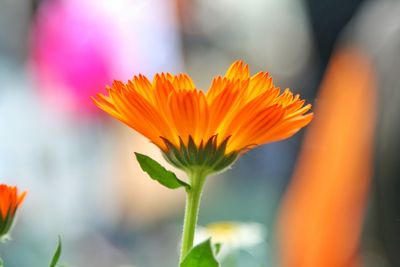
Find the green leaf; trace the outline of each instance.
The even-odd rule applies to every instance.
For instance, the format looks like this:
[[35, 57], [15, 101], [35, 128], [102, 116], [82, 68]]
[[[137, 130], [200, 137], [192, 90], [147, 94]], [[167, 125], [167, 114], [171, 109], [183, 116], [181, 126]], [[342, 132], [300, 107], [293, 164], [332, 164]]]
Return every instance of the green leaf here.
[[58, 240], [58, 242], [57, 247], [53, 256], [52, 260], [50, 264], [50, 267], [56, 267], [57, 264], [59, 260], [61, 253], [62, 249], [61, 238], [59, 235]]
[[191, 250], [184, 259], [181, 264], [180, 267], [218, 267], [220, 266], [215, 257], [213, 252], [211, 243], [210, 238], [202, 243], [191, 249]]
[[4, 267], [4, 264], [2, 259], [0, 257], [0, 267]]
[[178, 179], [174, 172], [169, 171], [157, 162], [151, 158], [145, 155], [135, 152], [136, 157], [143, 171], [145, 171], [152, 179], [157, 181], [161, 184], [171, 189], [175, 189], [184, 186], [189, 188], [190, 186], [186, 183]]

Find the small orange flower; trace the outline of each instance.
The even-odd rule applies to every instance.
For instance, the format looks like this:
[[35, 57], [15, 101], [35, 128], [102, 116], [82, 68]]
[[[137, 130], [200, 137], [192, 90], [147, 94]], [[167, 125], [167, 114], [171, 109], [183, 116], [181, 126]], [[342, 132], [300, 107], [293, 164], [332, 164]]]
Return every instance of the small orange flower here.
[[21, 194], [18, 194], [18, 189], [14, 186], [9, 186], [4, 184], [0, 184], [0, 239], [5, 236], [6, 236], [9, 231], [11, 227], [17, 210], [19, 206], [23, 201], [26, 195], [26, 191]]
[[288, 88], [282, 93], [274, 85], [269, 73], [262, 72], [250, 77], [249, 66], [241, 61], [236, 61], [230, 67], [224, 77], [219, 76], [214, 79], [207, 93], [196, 88], [190, 77], [185, 74], [174, 75], [167, 73], [156, 74], [152, 82], [142, 75], [136, 76], [125, 84], [116, 80], [111, 87], [107, 87], [108, 95], [99, 94], [94, 99], [96, 105], [111, 115], [147, 137], [163, 151], [168, 161], [178, 167], [186, 170], [196, 166], [204, 166], [213, 171], [218, 171], [228, 166], [242, 153], [256, 146], [288, 138], [297, 132], [311, 121], [313, 114], [307, 112], [312, 108], [310, 104], [305, 105], [305, 101], [293, 95]]

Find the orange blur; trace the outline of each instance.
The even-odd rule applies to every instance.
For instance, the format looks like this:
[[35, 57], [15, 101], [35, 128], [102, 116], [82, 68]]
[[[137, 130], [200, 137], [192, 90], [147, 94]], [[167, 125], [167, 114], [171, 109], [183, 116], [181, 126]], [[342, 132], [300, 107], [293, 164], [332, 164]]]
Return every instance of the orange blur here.
[[372, 158], [374, 127], [376, 108], [375, 84], [372, 65], [357, 49], [346, 49], [339, 52], [334, 56], [328, 69], [320, 91], [315, 112], [315, 120], [308, 130], [293, 178], [283, 202], [278, 223], [278, 236], [280, 252], [281, 267], [362, 267], [359, 250], [359, 240], [363, 222], [363, 218], [372, 172]]

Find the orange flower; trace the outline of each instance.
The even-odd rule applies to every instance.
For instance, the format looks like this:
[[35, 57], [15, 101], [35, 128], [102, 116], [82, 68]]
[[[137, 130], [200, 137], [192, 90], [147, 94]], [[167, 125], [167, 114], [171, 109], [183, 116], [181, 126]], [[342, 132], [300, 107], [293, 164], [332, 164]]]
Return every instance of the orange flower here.
[[213, 171], [218, 171], [228, 166], [242, 153], [256, 146], [290, 137], [311, 121], [313, 114], [307, 112], [312, 108], [310, 104], [306, 105], [304, 100], [300, 99], [299, 95], [294, 96], [288, 88], [281, 94], [279, 88], [275, 87], [269, 74], [262, 72], [250, 77], [248, 66], [241, 61], [236, 61], [230, 67], [224, 77], [219, 76], [214, 79], [207, 93], [196, 88], [190, 77], [185, 74], [174, 75], [167, 73], [156, 74], [152, 82], [142, 75], [136, 76], [126, 84], [116, 80], [111, 87], [107, 87], [108, 95], [98, 94], [94, 100], [96, 105], [111, 115], [147, 137], [163, 151], [168, 161], [179, 168], [186, 169], [196, 166], [205, 166]]
[[14, 186], [9, 186], [4, 184], [0, 184], [0, 239], [5, 236], [9, 231], [11, 227], [17, 210], [19, 206], [23, 201], [26, 195], [26, 191], [21, 194], [18, 194], [18, 189]]

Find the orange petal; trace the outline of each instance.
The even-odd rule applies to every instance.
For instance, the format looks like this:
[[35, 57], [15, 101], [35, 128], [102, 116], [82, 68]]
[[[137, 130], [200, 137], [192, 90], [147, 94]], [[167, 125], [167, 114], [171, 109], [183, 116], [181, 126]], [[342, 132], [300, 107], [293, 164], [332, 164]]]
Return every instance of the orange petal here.
[[245, 80], [250, 78], [250, 74], [248, 65], [243, 62], [244, 61], [239, 60], [237, 61], [236, 61], [230, 66], [225, 75], [225, 77], [229, 80]]
[[171, 110], [171, 114], [174, 125], [185, 144], [188, 144], [189, 136], [193, 137], [196, 145], [199, 145], [208, 126], [208, 117], [209, 111], [207, 103], [203, 92], [199, 91], [183, 91], [172, 93], [169, 99], [169, 106]]

